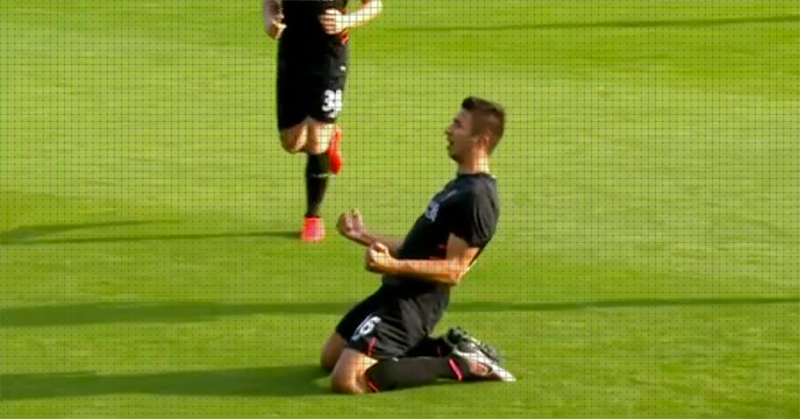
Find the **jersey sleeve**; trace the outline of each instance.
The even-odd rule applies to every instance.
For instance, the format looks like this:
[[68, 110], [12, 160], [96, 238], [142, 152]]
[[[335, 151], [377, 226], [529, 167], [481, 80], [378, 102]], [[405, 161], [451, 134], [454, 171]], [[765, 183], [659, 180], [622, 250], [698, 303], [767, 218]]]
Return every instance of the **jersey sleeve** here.
[[463, 199], [460, 199], [453, 203], [449, 216], [447, 216], [449, 231], [453, 234], [467, 242], [472, 247], [476, 247], [483, 248], [490, 241], [494, 234], [496, 229], [499, 213], [496, 203], [488, 195], [475, 193], [468, 193]]

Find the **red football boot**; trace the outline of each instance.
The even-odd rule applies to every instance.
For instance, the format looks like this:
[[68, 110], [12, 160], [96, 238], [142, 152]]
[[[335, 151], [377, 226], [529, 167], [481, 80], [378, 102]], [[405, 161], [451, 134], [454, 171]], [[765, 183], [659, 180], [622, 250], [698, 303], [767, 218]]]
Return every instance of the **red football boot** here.
[[301, 241], [309, 243], [322, 241], [325, 237], [325, 228], [323, 219], [319, 217], [307, 217], [306, 216], [301, 234]]
[[329, 172], [335, 175], [341, 172], [344, 163], [341, 148], [341, 143], [343, 135], [341, 128], [337, 126], [334, 129], [327, 152], [329, 159]]

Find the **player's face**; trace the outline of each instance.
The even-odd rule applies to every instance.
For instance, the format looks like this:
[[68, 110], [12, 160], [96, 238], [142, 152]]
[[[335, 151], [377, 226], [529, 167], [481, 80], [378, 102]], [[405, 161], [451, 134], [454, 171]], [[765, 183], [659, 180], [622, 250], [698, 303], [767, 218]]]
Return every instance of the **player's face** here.
[[467, 158], [474, 148], [477, 141], [477, 137], [473, 135], [472, 118], [472, 114], [466, 110], [462, 110], [453, 120], [445, 132], [448, 140], [448, 151], [451, 158], [458, 162], [460, 162]]

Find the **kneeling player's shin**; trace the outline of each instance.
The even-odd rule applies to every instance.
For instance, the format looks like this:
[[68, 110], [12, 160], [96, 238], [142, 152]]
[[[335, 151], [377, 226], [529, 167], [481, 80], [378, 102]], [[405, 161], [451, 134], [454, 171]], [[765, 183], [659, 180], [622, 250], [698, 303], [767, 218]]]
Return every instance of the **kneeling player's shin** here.
[[442, 337], [432, 338], [434, 337], [426, 337], [415, 347], [410, 350], [406, 355], [408, 358], [419, 357], [448, 357], [452, 352], [452, 347], [446, 343]]
[[374, 392], [416, 387], [431, 384], [441, 378], [461, 381], [471, 376], [468, 362], [459, 358], [442, 358], [421, 357], [417, 358], [405, 358], [381, 361], [371, 367], [365, 372], [367, 383]]

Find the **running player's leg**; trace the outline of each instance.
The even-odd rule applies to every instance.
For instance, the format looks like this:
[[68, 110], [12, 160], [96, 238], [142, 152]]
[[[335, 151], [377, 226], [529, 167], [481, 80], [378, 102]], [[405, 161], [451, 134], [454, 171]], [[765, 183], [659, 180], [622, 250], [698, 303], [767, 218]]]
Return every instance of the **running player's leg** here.
[[307, 80], [311, 75], [303, 74], [296, 68], [292, 69], [287, 61], [279, 59], [276, 87], [277, 111], [277, 121], [282, 149], [292, 154], [304, 151], [306, 144], [309, 124], [314, 120], [309, 117], [309, 99], [313, 94]]
[[311, 90], [308, 100], [310, 120], [307, 125], [304, 150], [307, 154], [306, 183], [307, 208], [305, 216], [305, 222], [301, 239], [305, 241], [321, 241], [324, 237], [324, 227], [321, 214], [321, 207], [324, 200], [328, 185], [330, 176], [338, 174], [341, 170], [343, 162], [340, 145], [342, 138], [342, 131], [336, 124], [336, 119], [342, 108], [342, 93], [344, 86], [344, 74], [334, 74], [330, 75], [315, 77], [310, 85]]
[[[297, 110], [293, 112], [296, 116], [292, 117], [291, 115], [279, 116], [283, 121], [280, 125], [280, 136], [281, 144], [284, 150], [292, 154], [303, 152], [310, 155], [321, 155], [328, 154], [330, 148], [334, 146], [338, 147], [339, 142], [341, 139], [341, 129], [333, 122], [320, 121], [311, 116], [304, 116], [297, 122], [293, 122], [298, 120], [301, 115], [309, 111]], [[285, 107], [290, 107], [294, 104], [284, 104], [281, 110], [287, 113], [293, 113]]]
[[306, 177], [306, 189], [307, 205], [305, 217], [321, 219], [321, 207], [324, 200], [331, 175], [334, 174], [331, 168], [331, 157], [328, 151], [332, 141], [331, 137], [338, 137], [337, 128], [333, 123], [319, 121], [309, 118], [307, 133], [304, 150], [307, 154]]
[[328, 155], [324, 151], [319, 153], [320, 147], [327, 147], [331, 140], [320, 140], [333, 131], [330, 122], [318, 121], [311, 116], [316, 108], [322, 106], [318, 87], [325, 82], [320, 76], [312, 74], [298, 75], [287, 70], [279, 71], [278, 92], [278, 123], [282, 148], [290, 153], [306, 152], [307, 156], [306, 171], [305, 169], [307, 206], [300, 240], [307, 242], [317, 242], [323, 240], [325, 236], [324, 222], [321, 217], [320, 210], [328, 185], [330, 167]]
[[280, 139], [282, 148], [290, 154], [294, 154], [305, 150], [308, 134], [308, 124], [307, 120], [302, 122], [280, 130]]
[[[329, 164], [327, 154], [307, 154], [307, 160], [305, 172], [306, 198], [306, 209], [303, 226], [301, 232], [301, 240], [305, 242], [318, 242], [324, 239], [325, 235], [324, 222], [320, 213], [321, 206], [327, 189], [329, 178]], [[279, 117], [281, 145], [288, 153], [297, 153], [313, 147], [308, 147], [308, 138], [313, 135], [316, 144], [319, 133], [319, 124], [310, 117], [304, 117], [299, 123], [294, 123], [297, 117], [289, 117], [293, 114], [298, 115], [300, 111], [291, 111], [287, 110], [292, 105], [284, 105], [282, 110], [279, 105]]]
[[324, 155], [328, 157], [327, 166], [330, 173], [336, 175], [341, 171], [343, 163], [341, 144], [343, 137], [341, 128], [336, 125], [336, 121], [344, 106], [343, 97], [347, 75], [347, 57], [343, 56], [336, 59], [336, 63], [332, 64], [324, 75], [320, 75], [310, 86], [311, 90], [309, 114], [315, 122], [309, 130], [305, 151], [310, 155]]

